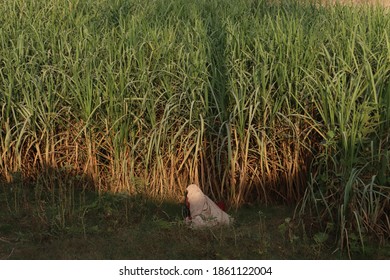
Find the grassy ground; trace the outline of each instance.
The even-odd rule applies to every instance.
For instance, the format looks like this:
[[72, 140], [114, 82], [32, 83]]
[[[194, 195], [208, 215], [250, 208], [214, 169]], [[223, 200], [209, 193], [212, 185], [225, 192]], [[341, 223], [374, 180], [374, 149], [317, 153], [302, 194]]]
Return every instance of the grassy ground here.
[[334, 3], [351, 4], [377, 4], [381, 5], [385, 7], [389, 7], [390, 6], [390, 2], [387, 0], [329, 0], [326, 2]]
[[[74, 205], [72, 214], [67, 214], [62, 222], [59, 205], [52, 204], [50, 199], [38, 202], [31, 200], [27, 204], [28, 194], [24, 193], [25, 204], [16, 212], [10, 214], [6, 206], [12, 207], [12, 195], [3, 192], [1, 196], [0, 221], [0, 259], [341, 259], [348, 258], [348, 254], [334, 249], [338, 247], [334, 242], [336, 233], [332, 232], [325, 236], [315, 228], [303, 228], [293, 218], [295, 208], [284, 206], [263, 207], [255, 205], [246, 205], [235, 211], [228, 211], [237, 221], [234, 226], [227, 228], [218, 228], [203, 230], [191, 230], [184, 225], [181, 212], [181, 203], [151, 201], [144, 198], [113, 195], [98, 195], [92, 192], [87, 192], [75, 194], [76, 199], [81, 198], [82, 204]], [[351, 258], [379, 259], [390, 258], [389, 246], [370, 246], [366, 245], [366, 253], [361, 252], [361, 246], [357, 246], [351, 253]]]

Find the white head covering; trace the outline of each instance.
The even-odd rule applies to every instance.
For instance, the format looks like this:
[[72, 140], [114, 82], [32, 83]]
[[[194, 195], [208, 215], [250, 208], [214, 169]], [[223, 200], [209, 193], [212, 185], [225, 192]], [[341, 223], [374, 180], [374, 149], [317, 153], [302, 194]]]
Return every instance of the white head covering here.
[[206, 202], [206, 197], [199, 187], [194, 184], [192, 184], [187, 187], [187, 198], [189, 203], [191, 216], [193, 217], [197, 216], [201, 214], [203, 210], [203, 208]]

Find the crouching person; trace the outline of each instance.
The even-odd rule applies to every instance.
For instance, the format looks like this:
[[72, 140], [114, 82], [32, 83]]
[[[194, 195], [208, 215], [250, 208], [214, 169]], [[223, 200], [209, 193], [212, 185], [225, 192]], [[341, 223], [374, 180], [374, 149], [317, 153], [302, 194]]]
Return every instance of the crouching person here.
[[187, 187], [186, 205], [189, 210], [189, 214], [186, 220], [187, 224], [191, 227], [195, 229], [210, 227], [221, 226], [228, 226], [233, 224], [234, 219], [230, 216], [214, 203], [210, 198], [205, 195], [197, 185], [192, 184]]

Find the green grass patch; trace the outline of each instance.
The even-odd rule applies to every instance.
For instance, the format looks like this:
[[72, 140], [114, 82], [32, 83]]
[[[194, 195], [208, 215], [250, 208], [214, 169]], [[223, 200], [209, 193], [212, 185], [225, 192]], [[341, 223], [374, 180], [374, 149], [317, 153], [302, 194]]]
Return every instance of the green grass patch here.
[[[1, 192], [0, 198], [0, 259], [223, 259], [344, 259], [348, 258], [361, 259], [386, 259], [390, 257], [387, 244], [379, 245], [375, 239], [367, 239], [364, 253], [362, 250], [359, 236], [350, 235], [350, 252], [339, 251], [337, 233], [334, 225], [329, 224], [324, 231], [312, 223], [302, 223], [299, 219], [295, 219], [294, 208], [282, 205], [266, 207], [247, 203], [238, 209], [228, 209], [228, 213], [235, 218], [235, 223], [229, 227], [194, 230], [186, 226], [182, 212], [183, 203], [172, 201], [157, 201], [141, 196], [135, 197], [122, 194], [99, 194], [91, 190], [75, 191], [73, 202], [66, 210], [58, 200], [58, 193], [52, 193], [44, 197], [37, 197], [33, 190], [19, 189], [14, 185], [9, 193]], [[12, 203], [23, 198], [23, 203], [16, 209]]]
[[[90, 192], [77, 194], [86, 197], [86, 203], [74, 205], [74, 212], [62, 222], [58, 212], [62, 212], [59, 205], [50, 205], [50, 201], [35, 201], [31, 200], [28, 207], [24, 206], [18, 214], [10, 215], [2, 203], [0, 222], [0, 259], [7, 259], [314, 259], [345, 258], [338, 253], [332, 253], [335, 247], [330, 240], [318, 240], [303, 233], [291, 219], [293, 209], [283, 206], [277, 206], [266, 208], [252, 205], [246, 205], [236, 211], [228, 211], [238, 221], [234, 226], [227, 228], [217, 228], [201, 230], [194, 230], [187, 228], [181, 215], [182, 205], [175, 202], [160, 202], [120, 195], [100, 195]], [[368, 257], [373, 258], [387, 257], [376, 251]], [[4, 193], [0, 198], [5, 199]]]

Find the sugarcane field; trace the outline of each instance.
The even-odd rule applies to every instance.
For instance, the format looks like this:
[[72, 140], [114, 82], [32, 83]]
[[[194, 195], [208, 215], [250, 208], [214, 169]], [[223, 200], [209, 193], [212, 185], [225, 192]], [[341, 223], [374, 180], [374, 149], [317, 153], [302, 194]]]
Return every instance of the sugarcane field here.
[[309, 260], [390, 259], [390, 1], [282, 0], [3, 0], [0, 6], [0, 260], [116, 260], [120, 259], [199, 260]]

